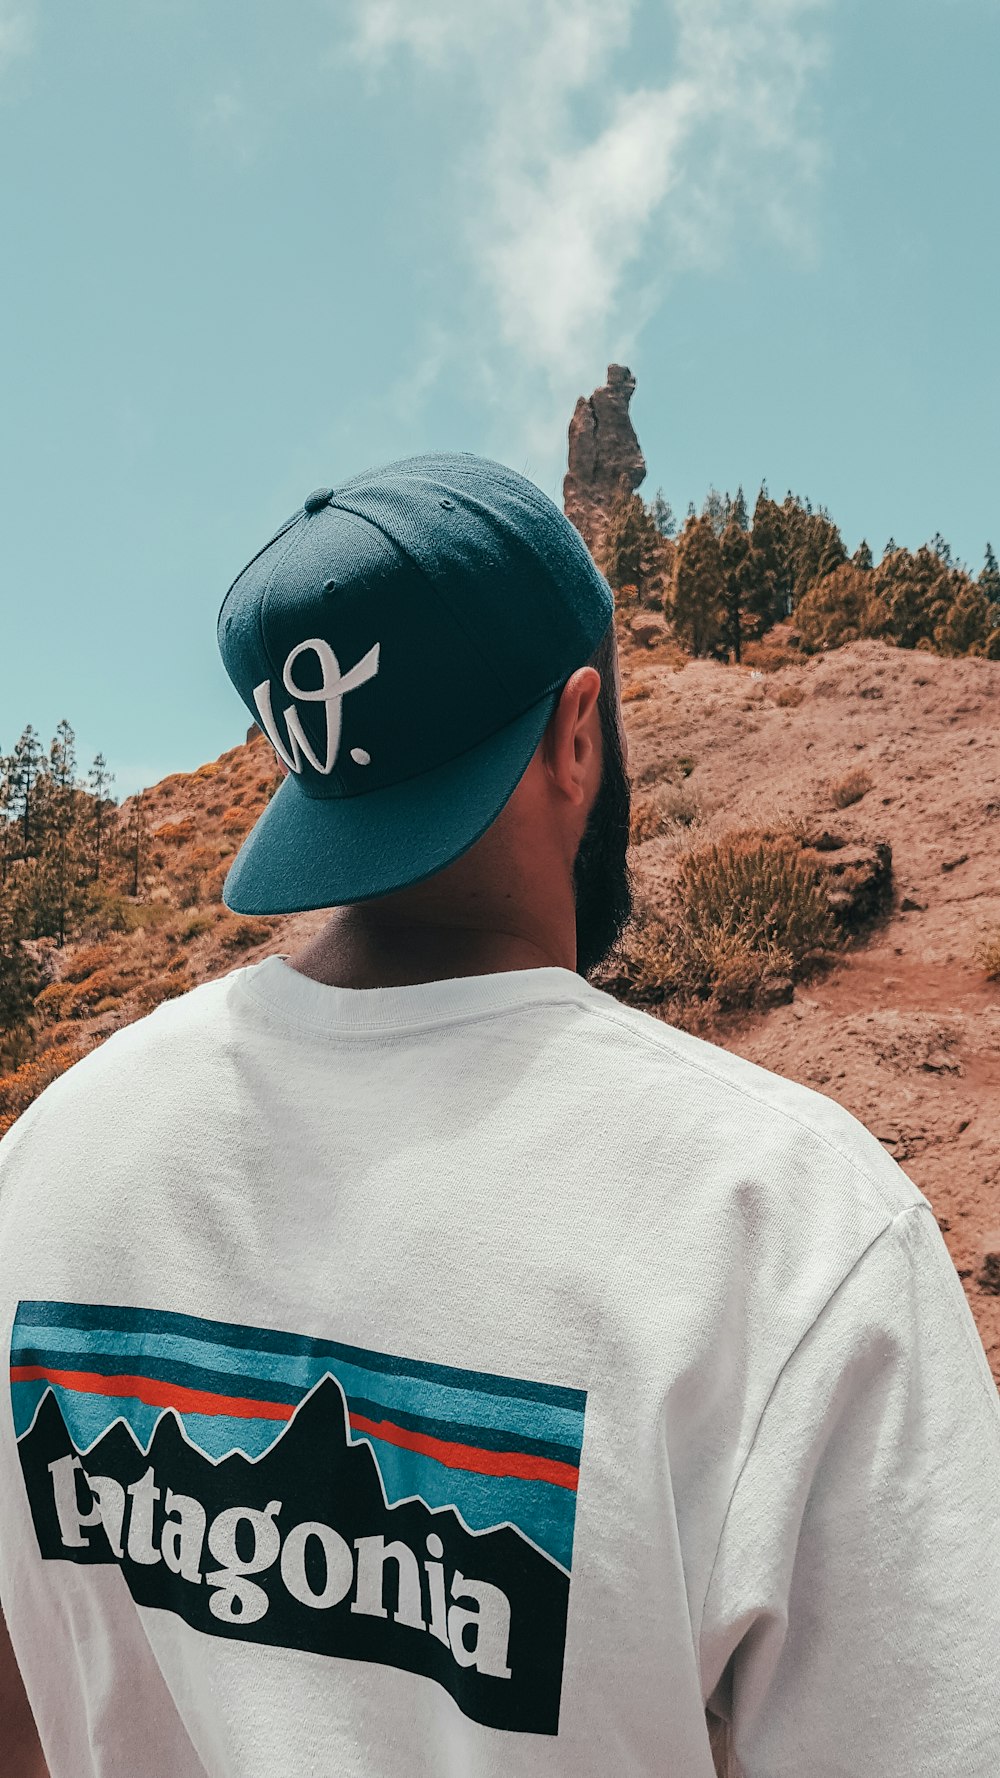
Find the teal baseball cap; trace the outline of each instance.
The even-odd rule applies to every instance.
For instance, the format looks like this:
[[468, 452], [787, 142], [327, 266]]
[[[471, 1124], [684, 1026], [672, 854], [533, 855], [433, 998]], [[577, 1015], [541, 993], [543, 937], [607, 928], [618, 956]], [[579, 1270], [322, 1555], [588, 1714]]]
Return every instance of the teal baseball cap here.
[[471, 848], [496, 819], [524, 774], [569, 676], [589, 659], [613, 619], [613, 596], [577, 529], [538, 487], [506, 466], [471, 452], [412, 456], [314, 492], [237, 576], [224, 599], [216, 626], [223, 664], [239, 695], [289, 771], [239, 850], [224, 881], [223, 900], [232, 911], [250, 915], [299, 912], [377, 898], [430, 877]]

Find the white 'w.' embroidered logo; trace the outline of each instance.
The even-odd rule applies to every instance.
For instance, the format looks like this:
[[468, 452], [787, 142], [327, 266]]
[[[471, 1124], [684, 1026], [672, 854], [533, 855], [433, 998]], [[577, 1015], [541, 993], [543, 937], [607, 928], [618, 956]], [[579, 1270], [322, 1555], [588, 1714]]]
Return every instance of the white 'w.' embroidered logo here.
[[[315, 638], [300, 642], [287, 656], [282, 673], [283, 684], [294, 699], [310, 702], [324, 702], [326, 709], [327, 733], [326, 759], [322, 764], [312, 750], [303, 731], [294, 703], [285, 708], [284, 715], [291, 757], [282, 745], [272, 712], [270, 680], [266, 679], [254, 689], [254, 699], [264, 730], [279, 756], [292, 771], [301, 772], [304, 758], [321, 774], [329, 774], [336, 761], [341, 736], [342, 700], [345, 694], [373, 677], [378, 671], [380, 644], [376, 643], [353, 668], [343, 675], [334, 651], [325, 639]], [[316, 691], [299, 688], [291, 675], [292, 666], [302, 652], [310, 649], [314, 651], [321, 665], [323, 682]], [[369, 764], [369, 756], [363, 749], [355, 748], [350, 751], [358, 763]]]

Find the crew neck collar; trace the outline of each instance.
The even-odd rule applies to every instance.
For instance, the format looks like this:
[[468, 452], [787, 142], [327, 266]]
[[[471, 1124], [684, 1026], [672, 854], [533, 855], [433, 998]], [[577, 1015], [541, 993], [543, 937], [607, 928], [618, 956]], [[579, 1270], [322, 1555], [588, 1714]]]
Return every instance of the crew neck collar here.
[[284, 1020], [316, 1030], [370, 1032], [424, 1025], [547, 1001], [573, 1000], [592, 995], [596, 991], [577, 973], [563, 967], [549, 966], [435, 980], [417, 984], [361, 989], [333, 986], [308, 977], [290, 965], [287, 953], [276, 953], [235, 973], [239, 988]]

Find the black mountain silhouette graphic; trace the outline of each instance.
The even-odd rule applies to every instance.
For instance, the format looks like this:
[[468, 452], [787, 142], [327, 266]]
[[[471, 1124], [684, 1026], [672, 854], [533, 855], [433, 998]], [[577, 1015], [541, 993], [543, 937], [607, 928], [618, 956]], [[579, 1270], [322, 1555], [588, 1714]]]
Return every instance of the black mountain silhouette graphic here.
[[[367, 1443], [351, 1443], [345, 1398], [338, 1380], [328, 1375], [305, 1397], [275, 1443], [256, 1461], [235, 1452], [215, 1463], [190, 1443], [172, 1409], [160, 1415], [147, 1453], [122, 1419], [79, 1458], [51, 1389], [18, 1447], [41, 1556], [90, 1564], [117, 1562], [137, 1603], [169, 1610], [206, 1634], [379, 1663], [424, 1675], [445, 1687], [465, 1716], [492, 1727], [549, 1735], [557, 1734], [570, 1582], [562, 1569], [510, 1525], [480, 1533], [468, 1531], [453, 1507], [431, 1509], [418, 1499], [387, 1506], [375, 1457]], [[87, 1477], [111, 1479], [90, 1487]]]

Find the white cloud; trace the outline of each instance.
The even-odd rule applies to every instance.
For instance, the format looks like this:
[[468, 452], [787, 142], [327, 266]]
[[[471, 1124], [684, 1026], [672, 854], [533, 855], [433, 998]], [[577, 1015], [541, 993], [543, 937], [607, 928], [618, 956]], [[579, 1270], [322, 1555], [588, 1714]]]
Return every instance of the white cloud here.
[[35, 18], [35, 6], [10, 4], [10, 0], [0, 0], [0, 75], [9, 64], [30, 51], [33, 46]]
[[[484, 387], [510, 396], [509, 377], [494, 361], [500, 343], [519, 372], [536, 377], [529, 447], [543, 449], [556, 413], [564, 430], [568, 392], [628, 348], [655, 312], [670, 277], [689, 267], [724, 264], [734, 221], [747, 214], [790, 253], [812, 251], [811, 222], [803, 199], [823, 162], [802, 118], [811, 77], [824, 61], [825, 45], [815, 26], [829, 0], [474, 0], [353, 0], [356, 29], [352, 54], [376, 74], [394, 53], [409, 53], [430, 79], [459, 80], [476, 98], [480, 126], [459, 188], [467, 205], [465, 239], [471, 265], [487, 296], [487, 317], [476, 341]], [[647, 65], [642, 85], [625, 84], [616, 60], [635, 29], [652, 25], [664, 8], [673, 43], [669, 66]]]

